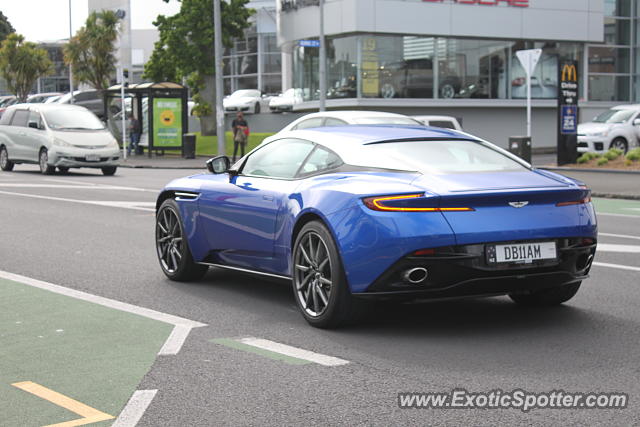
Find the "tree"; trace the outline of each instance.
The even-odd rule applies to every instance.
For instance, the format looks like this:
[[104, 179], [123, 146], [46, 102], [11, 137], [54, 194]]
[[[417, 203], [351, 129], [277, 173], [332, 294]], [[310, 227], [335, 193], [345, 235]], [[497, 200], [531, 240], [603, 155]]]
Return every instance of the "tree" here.
[[[144, 77], [154, 81], [180, 81], [186, 77], [196, 102], [193, 113], [202, 116], [210, 116], [212, 112], [212, 102], [215, 98], [214, 83], [214, 51], [213, 0], [180, 0], [182, 5], [178, 14], [168, 17], [159, 15], [154, 23], [161, 35], [150, 58], [145, 66]], [[225, 46], [230, 46], [234, 37], [243, 37], [245, 29], [249, 26], [249, 17], [256, 11], [246, 7], [248, 0], [221, 1], [222, 41]]]
[[35, 43], [25, 41], [23, 36], [15, 33], [10, 33], [2, 43], [0, 50], [0, 73], [6, 81], [8, 89], [21, 101], [25, 101], [30, 91], [39, 77], [49, 74], [53, 69], [53, 64], [49, 58], [46, 50], [38, 47]]
[[5, 15], [0, 11], [0, 42], [6, 39], [7, 36], [12, 33], [16, 31], [15, 30], [10, 23]]
[[100, 12], [92, 12], [88, 17], [84, 25], [64, 48], [65, 62], [73, 67], [74, 77], [78, 82], [90, 84], [97, 90], [102, 91], [109, 87], [111, 77], [115, 71], [116, 59], [114, 53], [115, 49], [114, 43], [118, 37], [118, 29], [119, 19], [114, 11], [105, 10]]

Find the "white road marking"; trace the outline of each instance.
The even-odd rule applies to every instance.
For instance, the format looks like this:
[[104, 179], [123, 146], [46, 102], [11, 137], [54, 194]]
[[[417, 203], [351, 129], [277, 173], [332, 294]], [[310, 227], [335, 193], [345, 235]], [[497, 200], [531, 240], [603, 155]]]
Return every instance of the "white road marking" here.
[[[85, 204], [105, 206], [145, 211], [154, 211], [154, 208], [142, 207], [140, 206], [148, 206], [148, 202], [130, 202], [108, 201], [92, 201], [48, 196], [46, 196], [33, 194], [19, 193], [14, 192], [0, 191], [0, 194], [4, 194], [22, 197], [68, 202]], [[153, 203], [154, 207], [155, 203]]]
[[609, 244], [599, 243], [597, 246], [597, 250], [600, 252], [605, 252], [626, 253], [640, 253], [640, 246], [628, 245]]
[[112, 425], [112, 427], [133, 427], [137, 425], [146, 410], [155, 396], [158, 390], [136, 390], [133, 394], [123, 410], [120, 414], [117, 419]]
[[46, 178], [42, 181], [56, 182], [68, 184], [69, 183], [90, 186], [100, 185], [100, 184], [89, 182], [70, 180], [62, 179]]
[[619, 269], [623, 270], [636, 271], [640, 272], [640, 267], [636, 267], [623, 265], [607, 263], [595, 262], [592, 264], [595, 266], [613, 268]]
[[100, 305], [121, 311], [131, 313], [162, 322], [174, 325], [174, 329], [165, 342], [158, 355], [174, 355], [179, 352], [190, 330], [197, 327], [207, 326], [206, 324], [165, 313], [95, 295], [73, 289], [27, 277], [3, 271], [0, 271], [0, 277], [5, 279], [10, 280], [70, 297]]
[[305, 360], [326, 366], [341, 366], [349, 363], [348, 361], [334, 357], [321, 354], [268, 340], [259, 338], [248, 337], [239, 339], [237, 340], [244, 344], [292, 357]]
[[603, 213], [597, 212], [596, 216], [608, 216], [615, 217], [634, 218], [640, 218], [640, 215], [633, 215], [621, 214], [607, 213]]
[[124, 191], [147, 192], [157, 192], [157, 190], [152, 190], [134, 187], [106, 185], [85, 185], [85, 186], [74, 184], [48, 184], [26, 183], [0, 183], [0, 187], [11, 188], [48, 188], [67, 189], [90, 190], [119, 190]]
[[640, 240], [640, 236], [622, 235], [620, 234], [604, 233], [599, 232], [598, 235], [599, 236], [613, 237], [620, 238], [629, 239]]

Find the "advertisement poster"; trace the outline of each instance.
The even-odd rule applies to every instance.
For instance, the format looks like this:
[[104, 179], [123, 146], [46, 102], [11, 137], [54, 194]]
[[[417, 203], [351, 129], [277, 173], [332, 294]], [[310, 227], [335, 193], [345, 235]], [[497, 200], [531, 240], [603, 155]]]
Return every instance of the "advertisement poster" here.
[[182, 145], [182, 100], [179, 98], [155, 98], [153, 102], [153, 127], [154, 131], [153, 144], [154, 147], [174, 147]]

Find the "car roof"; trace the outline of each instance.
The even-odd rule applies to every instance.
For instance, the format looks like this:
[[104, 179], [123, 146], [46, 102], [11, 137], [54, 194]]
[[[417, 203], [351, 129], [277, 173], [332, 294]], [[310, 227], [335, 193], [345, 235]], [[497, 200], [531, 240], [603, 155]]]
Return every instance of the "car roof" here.
[[627, 104], [625, 105], [620, 105], [612, 107], [611, 109], [616, 110], [640, 110], [640, 104]]
[[288, 138], [298, 138], [310, 140], [321, 144], [339, 153], [341, 145], [364, 145], [378, 142], [410, 140], [469, 140], [480, 141], [480, 139], [466, 133], [438, 127], [401, 125], [350, 125], [348, 126], [324, 127], [290, 131], [279, 133], [275, 139]]
[[58, 103], [49, 104], [37, 103], [39, 104], [29, 103], [22, 103], [20, 104], [15, 104], [7, 108], [10, 109], [18, 109], [35, 111], [42, 112], [53, 110], [81, 110], [88, 111], [87, 108], [80, 105], [70, 104], [56, 104]]
[[415, 115], [409, 117], [419, 120], [444, 120], [457, 121], [457, 118], [453, 117], [454, 116], [436, 115]]
[[299, 118], [298, 120], [302, 119], [306, 119], [316, 117], [332, 117], [344, 119], [350, 119], [366, 117], [409, 117], [402, 114], [385, 112], [364, 110], [340, 110], [338, 111], [328, 111], [312, 113], [306, 115]]

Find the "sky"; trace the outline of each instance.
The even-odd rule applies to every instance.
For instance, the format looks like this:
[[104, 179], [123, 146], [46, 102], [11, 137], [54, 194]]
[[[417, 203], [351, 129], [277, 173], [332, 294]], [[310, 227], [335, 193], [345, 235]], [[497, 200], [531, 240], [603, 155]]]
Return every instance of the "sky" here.
[[[59, 40], [69, 37], [69, 1], [71, 1], [73, 34], [84, 24], [88, 14], [88, 0], [0, 0], [0, 9], [8, 19], [18, 34], [22, 34], [29, 41]], [[180, 4], [175, 0], [171, 0], [168, 4], [161, 0], [131, 0], [131, 6], [132, 28], [137, 29], [155, 28], [152, 23], [158, 14], [172, 15], [179, 11]]]

